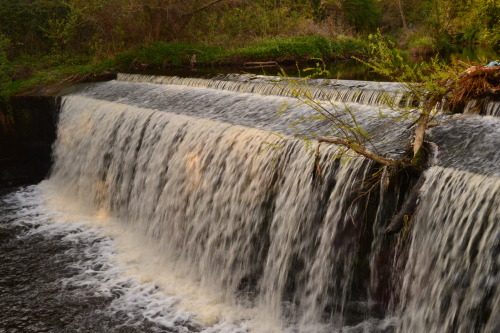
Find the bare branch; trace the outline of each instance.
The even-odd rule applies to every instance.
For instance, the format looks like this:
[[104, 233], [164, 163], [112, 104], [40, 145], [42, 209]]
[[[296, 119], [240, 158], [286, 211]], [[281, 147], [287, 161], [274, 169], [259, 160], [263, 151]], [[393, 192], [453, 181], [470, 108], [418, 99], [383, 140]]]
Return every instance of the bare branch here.
[[198, 12], [202, 11], [218, 3], [223, 1], [225, 0], [215, 0], [202, 6], [198, 8], [193, 10], [189, 13], [185, 14], [187, 15], [191, 15], [191, 16], [197, 13]]

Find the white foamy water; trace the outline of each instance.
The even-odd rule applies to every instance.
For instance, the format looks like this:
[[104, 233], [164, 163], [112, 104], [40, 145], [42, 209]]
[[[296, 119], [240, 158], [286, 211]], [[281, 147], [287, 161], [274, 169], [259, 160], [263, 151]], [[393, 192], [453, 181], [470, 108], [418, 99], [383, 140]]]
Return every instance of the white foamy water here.
[[[335, 331], [349, 326], [344, 316], [346, 304], [352, 301], [348, 295], [355, 282], [350, 277], [357, 267], [359, 229], [350, 226], [363, 223], [363, 211], [357, 207], [362, 201], [352, 202], [373, 165], [361, 157], [327, 164], [330, 155], [335, 154], [336, 146], [322, 146], [321, 179], [316, 180], [311, 176], [314, 160], [299, 140], [256, 129], [221, 122], [86, 98], [72, 96], [66, 98], [60, 118], [53, 170], [49, 181], [61, 196], [69, 198], [81, 209], [117, 219], [118, 230], [130, 230], [120, 253], [124, 253], [123, 261], [133, 263], [141, 280], [157, 282], [167, 294], [186, 295], [179, 300], [179, 306], [190, 311], [206, 326], [215, 325], [221, 321], [243, 322], [257, 332], [271, 332], [287, 330], [314, 331]], [[332, 318], [327, 320], [322, 316], [326, 309], [332, 312]], [[364, 320], [355, 319], [356, 326]]]
[[[57, 282], [63, 290], [67, 290], [76, 297], [99, 296], [113, 298], [107, 309], [102, 310], [110, 317], [123, 312], [128, 319], [120, 324], [124, 327], [131, 328], [141, 325], [146, 320], [155, 324], [154, 331], [172, 330], [178, 332], [189, 332], [193, 330], [203, 332], [248, 332], [247, 315], [239, 316], [234, 308], [222, 303], [215, 293], [205, 292], [198, 286], [199, 282], [173, 275], [165, 265], [158, 266], [159, 262], [151, 257], [150, 249], [142, 249], [137, 243], [143, 241], [116, 221], [104, 215], [100, 212], [87, 214], [66, 198], [60, 196], [48, 180], [39, 185], [29, 187], [11, 194], [2, 200], [19, 209], [8, 214], [11, 225], [29, 227], [29, 231], [20, 237], [28, 239], [35, 235], [51, 238], [57, 238], [60, 243], [71, 243], [70, 249], [65, 253], [81, 260], [70, 264], [78, 273], [69, 278], [65, 278]], [[83, 252], [84, 256], [77, 256], [76, 252]]]
[[500, 181], [498, 177], [471, 173], [447, 168], [434, 167], [426, 172], [428, 179], [422, 190], [422, 201], [412, 228], [410, 251], [405, 269], [402, 275], [402, 295], [398, 310], [402, 316], [402, 322], [398, 332], [498, 332], [500, 328], [499, 314], [500, 296], [500, 238], [499, 219]]
[[[384, 170], [381, 183], [371, 176], [380, 169], [364, 158], [335, 158], [338, 146], [322, 145], [318, 165], [300, 141], [296, 129], [287, 128], [290, 122], [312, 112], [299, 103], [291, 106], [286, 118], [275, 118], [284, 102], [293, 102], [292, 98], [233, 91], [253, 89], [251, 84], [188, 80], [172, 82], [165, 84], [113, 82], [91, 86], [79, 96], [64, 96], [54, 151], [54, 165], [49, 180], [7, 197], [6, 213], [0, 210], [0, 218], [20, 228], [18, 238], [28, 243], [43, 236], [52, 247], [45, 249], [49, 254], [60, 244], [65, 252], [52, 260], [65, 260], [63, 265], [48, 265], [67, 272], [57, 279], [57, 287], [72, 296], [65, 304], [84, 299], [78, 306], [97, 306], [87, 317], [76, 322], [83, 324], [104, 315], [108, 324], [101, 332], [125, 330], [135, 331], [299, 333], [362, 332], [494, 332], [498, 327], [498, 228], [499, 156], [496, 152], [500, 122], [494, 117], [466, 117], [453, 119], [429, 131], [434, 142], [434, 167], [427, 171], [416, 214], [397, 236], [384, 235], [384, 228], [405, 199], [416, 177], [403, 174], [386, 187], [390, 174]], [[400, 123], [395, 126], [390, 111], [370, 106], [352, 105], [362, 127], [375, 136], [372, 147], [398, 156], [408, 137], [408, 129]], [[310, 128], [306, 121], [299, 132], [328, 130], [329, 125], [317, 118]], [[269, 89], [259, 83], [254, 89]], [[13, 253], [24, 246], [19, 241]], [[138, 77], [139, 82], [155, 80]], [[27, 324], [28, 332], [38, 331]]]
[[[113, 331], [123, 328], [140, 330], [145, 320], [155, 325], [149, 329], [153, 332], [173, 331], [178, 332], [234, 333], [245, 332], [295, 332], [299, 329], [296, 325], [285, 326], [260, 309], [232, 303], [225, 299], [222, 294], [185, 275], [179, 275], [179, 266], [173, 267], [165, 258], [157, 256], [158, 245], [139, 235], [132, 229], [125, 226], [119, 221], [108, 216], [102, 211], [93, 212], [82, 208], [69, 198], [60, 194], [54, 184], [49, 181], [45, 181], [38, 185], [19, 190], [2, 199], [11, 206], [20, 209], [7, 213], [11, 225], [29, 227], [27, 232], [21, 236], [27, 240], [36, 235], [50, 240], [56, 238], [58, 242], [71, 244], [65, 254], [78, 260], [68, 263], [77, 272], [71, 276], [54, 282], [60, 287], [62, 292], [71, 293], [72, 297], [101, 297], [113, 299], [108, 306], [98, 310], [104, 315], [111, 317], [121, 314], [125, 319]], [[394, 317], [382, 320], [370, 319], [352, 327], [344, 326], [342, 332], [361, 332], [382, 331], [393, 326], [397, 321]], [[338, 331], [333, 327], [323, 327], [331, 331]], [[301, 331], [306, 331], [308, 327], [302, 327]], [[316, 326], [312, 331], [316, 331], [320, 328]]]
[[213, 79], [167, 76], [144, 75], [119, 73], [116, 80], [122, 81], [186, 86], [202, 88], [208, 88], [246, 93], [255, 93], [263, 95], [272, 95], [304, 98], [304, 97], [337, 102], [352, 102], [369, 105], [380, 106], [411, 106], [416, 102], [412, 99], [410, 89], [399, 83], [391, 82], [374, 82], [343, 80], [313, 79], [305, 79], [271, 76], [243, 75], [227, 76], [222, 79]]

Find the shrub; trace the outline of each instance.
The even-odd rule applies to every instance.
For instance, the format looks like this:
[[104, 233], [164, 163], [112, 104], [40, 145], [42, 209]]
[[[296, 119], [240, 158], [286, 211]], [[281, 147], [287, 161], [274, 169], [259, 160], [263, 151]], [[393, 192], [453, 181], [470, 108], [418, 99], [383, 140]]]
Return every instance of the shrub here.
[[486, 45], [490, 45], [496, 47], [500, 46], [500, 24], [496, 24], [492, 29], [487, 29], [482, 32], [479, 36], [478, 41], [482, 44]]
[[4, 35], [0, 34], [0, 84], [4, 82], [10, 81], [13, 74], [13, 67], [7, 56], [7, 52], [10, 46], [10, 40], [5, 37]]
[[407, 39], [408, 48], [411, 55], [421, 56], [434, 54], [438, 52], [446, 52], [450, 50], [451, 46], [450, 39], [448, 35], [444, 33], [437, 33], [431, 34], [424, 31], [419, 31], [421, 32], [410, 34]]
[[232, 56], [255, 59], [258, 60], [265, 60], [285, 58], [290, 58], [295, 59], [304, 57], [319, 58], [330, 58], [335, 44], [324, 36], [313, 35], [309, 36], [305, 36], [285, 38], [275, 38], [255, 43], [249, 46], [237, 49], [231, 53]]
[[426, 36], [423, 36], [416, 38], [408, 43], [408, 48], [421, 47], [428, 47], [434, 49], [435, 47], [435, 41], [432, 37]]
[[193, 56], [196, 55], [196, 62], [199, 63], [206, 64], [219, 59], [223, 50], [217, 46], [198, 45], [179, 42], [153, 42], [141, 47], [139, 47], [133, 54], [126, 53], [118, 57], [118, 61], [123, 62], [131, 61], [130, 60], [135, 52], [135, 56], [132, 63], [137, 64], [146, 64], [149, 66], [164, 68], [172, 65], [177, 66], [187, 64], [189, 64]]
[[115, 67], [117, 67], [117, 69], [126, 69], [131, 67], [135, 61], [136, 57], [135, 53], [133, 52], [124, 52], [116, 55], [115, 60]]
[[381, 19], [380, 5], [377, 1], [373, 0], [346, 0], [342, 2], [342, 9], [347, 18], [352, 25], [359, 31], [369, 31], [379, 26], [379, 23]]
[[198, 42], [224, 45], [232, 47], [246, 45], [251, 41], [278, 36], [285, 37], [304, 35], [303, 26], [312, 19], [313, 13], [309, 1], [285, 0], [275, 1], [261, 0], [253, 1], [238, 1], [238, 4], [230, 4], [222, 5], [219, 9], [208, 13], [204, 12], [197, 13], [190, 22], [183, 34], [184, 37]]
[[367, 42], [363, 40], [351, 37], [341, 36], [337, 38], [339, 44], [341, 48], [339, 54], [342, 57], [349, 57], [354, 56], [359, 57], [363, 57], [367, 55], [369, 47]]

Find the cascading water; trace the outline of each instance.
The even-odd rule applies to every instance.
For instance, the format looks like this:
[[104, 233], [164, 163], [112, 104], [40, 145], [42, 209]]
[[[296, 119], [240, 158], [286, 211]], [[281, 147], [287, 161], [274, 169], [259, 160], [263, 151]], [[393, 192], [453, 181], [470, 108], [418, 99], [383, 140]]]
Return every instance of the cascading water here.
[[468, 102], [464, 110], [464, 113], [478, 113], [483, 115], [492, 116], [500, 116], [500, 101], [498, 98], [494, 99], [493, 97], [488, 97], [481, 103], [478, 102], [478, 100], [472, 100]]
[[411, 235], [409, 254], [403, 277], [403, 292], [400, 303], [402, 319], [400, 332], [418, 332], [426, 330], [432, 332], [498, 332], [500, 328], [500, 290], [498, 282], [500, 271], [500, 230], [498, 226], [500, 211], [500, 182], [499, 178], [439, 167], [434, 167], [427, 171], [427, 181], [421, 195], [422, 200]]
[[[77, 272], [61, 278], [64, 288], [87, 288], [82, 298], [92, 294], [106, 300], [93, 315], [108, 326], [105, 331], [120, 331], [120, 326], [109, 318], [122, 318], [122, 327], [131, 331], [218, 332], [493, 332], [499, 329], [500, 300], [498, 203], [500, 156], [496, 152], [500, 122], [495, 117], [469, 117], [453, 120], [431, 130], [430, 135], [437, 146], [435, 165], [426, 172], [417, 215], [399, 236], [384, 235], [383, 229], [405, 197], [409, 186], [405, 181], [389, 190], [370, 180], [376, 165], [361, 157], [332, 159], [337, 153], [337, 146], [321, 146], [321, 172], [299, 138], [330, 134], [328, 125], [320, 120], [297, 121], [315, 114], [307, 106], [290, 97], [290, 91], [266, 80], [229, 79], [225, 80], [158, 78], [120, 74], [119, 80], [91, 85], [63, 98], [51, 176], [46, 182], [6, 197], [2, 216], [18, 230], [27, 218], [35, 226], [25, 237], [47, 233], [52, 237], [67, 234], [63, 240], [79, 245], [86, 255], [72, 266]], [[330, 100], [339, 95], [341, 105], [356, 113], [363, 129], [374, 137], [372, 148], [396, 157], [403, 153], [408, 140], [410, 119], [394, 124], [390, 115], [394, 112], [381, 101], [390, 98], [389, 105], [404, 105], [404, 94], [395, 91], [389, 95], [370, 87], [370, 93], [356, 92], [354, 83], [314, 81], [310, 84]], [[23, 205], [22, 214], [14, 212], [16, 205]], [[276, 117], [285, 104], [285, 115]], [[25, 325], [24, 332], [37, 331]], [[79, 259], [79, 251], [68, 252]]]
[[122, 81], [189, 86], [200, 88], [209, 88], [239, 92], [256, 93], [264, 95], [272, 95], [315, 99], [339, 102], [353, 102], [370, 105], [383, 106], [394, 106], [409, 107], [417, 102], [409, 98], [410, 94], [402, 84], [390, 82], [374, 82], [347, 80], [333, 80], [317, 79], [299, 80], [292, 78], [249, 75], [230, 75], [212, 79], [145, 75], [131, 74], [118, 74], [117, 80]]
[[[102, 210], [113, 215], [138, 233], [146, 235], [162, 245], [157, 255], [181, 266], [181, 271], [204, 286], [223, 290], [227, 301], [239, 295], [235, 301], [264, 308], [274, 321], [281, 317], [285, 303], [300, 300], [300, 309], [286, 309], [300, 321], [309, 316], [319, 321], [328, 302], [341, 309], [346, 302], [350, 281], [341, 277], [349, 276], [356, 259], [356, 232], [349, 231], [350, 219], [345, 214], [353, 190], [369, 171], [366, 160], [358, 159], [341, 164], [323, 161], [322, 184], [316, 184], [310, 180], [311, 157], [298, 140], [284, 141], [278, 151], [265, 149], [266, 144], [280, 143], [270, 132], [206, 120], [74, 96], [65, 99], [60, 119], [53, 171], [50, 181], [68, 197], [74, 197], [95, 211]], [[332, 297], [317, 301], [319, 293], [333, 292]], [[325, 158], [334, 151], [331, 146], [324, 153]], [[353, 208], [351, 215], [357, 215]]]

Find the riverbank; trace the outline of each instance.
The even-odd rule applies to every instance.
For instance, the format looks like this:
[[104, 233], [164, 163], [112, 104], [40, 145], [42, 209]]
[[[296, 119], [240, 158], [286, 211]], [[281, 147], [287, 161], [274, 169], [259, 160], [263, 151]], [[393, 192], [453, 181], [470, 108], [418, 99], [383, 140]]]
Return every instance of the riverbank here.
[[[244, 46], [234, 47], [225, 47], [218, 45], [197, 44], [181, 42], [153, 42], [125, 51], [98, 58], [68, 54], [48, 54], [44, 56], [32, 57], [25, 56], [10, 62], [5, 62], [7, 77], [0, 81], [0, 100], [6, 102], [12, 95], [51, 95], [67, 85], [84, 81], [99, 81], [112, 78], [113, 73], [120, 72], [175, 71], [179, 72], [186, 71], [203, 73], [226, 72], [257, 72], [261, 74], [268, 71], [275, 75], [285, 66], [288, 75], [308, 75], [303, 69], [320, 66], [330, 71], [330, 77], [350, 79], [384, 79], [376, 76], [369, 78], [367, 74], [370, 70], [354, 59], [368, 59], [371, 51], [376, 45], [370, 44], [369, 39], [343, 36], [329, 38], [319, 35], [264, 39]], [[410, 60], [412, 51], [394, 48], [400, 58]], [[346, 68], [336, 69], [335, 64], [348, 64], [348, 71], [356, 71], [358, 78], [346, 74]], [[464, 58], [474, 60], [475, 56], [469, 51], [461, 57], [453, 55], [448, 60]], [[476, 56], [490, 58], [499, 54], [493, 51], [486, 51]], [[359, 71], [363, 72], [363, 76], [359, 77]]]
[[179, 42], [154, 42], [123, 52], [103, 58], [95, 59], [70, 55], [48, 55], [44, 57], [27, 57], [11, 62], [11, 75], [0, 87], [0, 98], [6, 99], [10, 96], [35, 89], [41, 89], [40, 86], [57, 85], [97, 79], [108, 72], [127, 71], [206, 68], [221, 69], [235, 67], [249, 67], [282, 66], [299, 64], [308, 65], [318, 63], [345, 61], [353, 57], [367, 58], [369, 50], [366, 40], [349, 37], [341, 37], [334, 39], [330, 39], [323, 36], [313, 35], [298, 37], [269, 39], [236, 48], [226, 48], [215, 45], [194, 44]]

